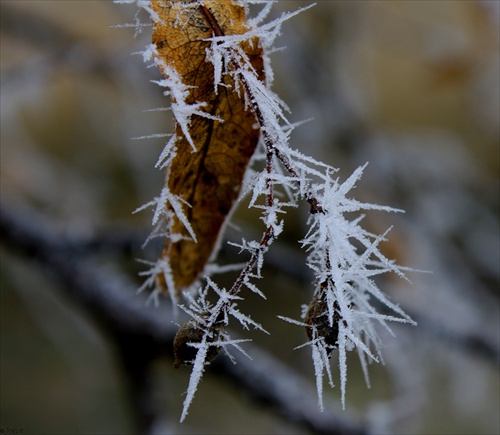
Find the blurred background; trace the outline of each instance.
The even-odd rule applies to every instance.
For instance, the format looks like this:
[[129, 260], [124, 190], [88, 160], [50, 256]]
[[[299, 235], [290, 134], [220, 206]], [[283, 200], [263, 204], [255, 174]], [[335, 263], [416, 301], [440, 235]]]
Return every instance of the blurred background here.
[[[323, 1], [285, 24], [277, 45], [287, 49], [273, 53], [274, 89], [291, 108], [290, 121], [314, 118], [293, 132], [292, 146], [339, 169], [339, 178], [346, 179], [357, 166], [370, 162], [354, 193], [358, 199], [404, 209], [406, 214], [371, 213], [366, 219], [366, 226], [380, 233], [394, 224], [384, 250], [399, 263], [433, 273], [408, 273], [411, 284], [389, 276], [380, 280], [380, 286], [419, 322], [419, 327], [395, 326], [396, 338], [386, 336], [385, 365], [370, 367], [372, 386], [367, 390], [355, 355], [349, 363], [346, 415], [352, 416], [376, 433], [421, 434], [495, 434], [500, 432], [499, 315], [500, 252], [499, 207], [500, 134], [499, 55], [500, 2], [496, 1]], [[133, 27], [112, 27], [136, 21], [136, 7], [104, 1], [1, 1], [1, 207], [21, 210], [34, 227], [48, 222], [60, 234], [86, 238], [119, 232], [147, 237], [152, 214], [131, 212], [160, 193], [164, 176], [153, 167], [166, 139], [133, 140], [138, 137], [173, 131], [169, 112], [150, 110], [168, 105], [160, 88], [150, 81], [160, 77], [155, 68], [147, 68], [138, 52], [148, 43], [150, 28], [136, 35]], [[1, 244], [1, 304], [0, 429], [24, 428], [24, 433], [134, 433], [129, 396], [115, 348], [89, 312], [65, 294], [58, 282], [32, 259]], [[248, 297], [244, 310], [272, 334], [248, 333], [257, 343], [315, 383], [309, 351], [292, 349], [306, 340], [305, 331], [276, 319], [276, 314], [297, 318], [313, 292], [298, 242], [306, 232], [307, 206], [289, 214], [277, 250], [299, 266], [294, 277], [270, 254], [270, 264], [260, 285], [269, 300]], [[171, 433], [249, 433], [306, 433], [246, 400], [241, 393], [207, 373], [185, 424], [170, 427]], [[174, 422], [178, 420], [190, 370], [171, 370], [172, 360], [159, 358], [154, 365], [154, 397]], [[124, 272], [140, 286], [138, 257], [154, 261], [158, 246], [145, 251], [138, 249], [98, 254], [100, 263]], [[258, 237], [261, 229], [257, 214], [241, 205], [233, 218], [244, 234]], [[273, 15], [309, 4], [301, 1], [279, 1]], [[338, 401], [338, 387], [325, 393]], [[227, 236], [242, 237], [233, 228]], [[335, 358], [332, 365], [339, 384]]]

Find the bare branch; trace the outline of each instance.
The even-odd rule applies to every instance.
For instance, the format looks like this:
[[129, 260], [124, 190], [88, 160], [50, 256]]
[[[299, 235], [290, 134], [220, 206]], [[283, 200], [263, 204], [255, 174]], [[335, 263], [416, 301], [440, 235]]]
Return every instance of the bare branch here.
[[[144, 298], [136, 294], [136, 287], [120, 270], [111, 271], [109, 267], [104, 268], [89, 256], [79, 254], [74, 240], [71, 244], [57, 237], [57, 232], [39, 223], [45, 221], [32, 212], [16, 212], [2, 202], [0, 212], [0, 235], [4, 244], [24, 257], [32, 257], [62, 283], [65, 294], [90, 313], [114, 345], [118, 345], [124, 366], [129, 374], [132, 366], [137, 374], [131, 385], [139, 388], [141, 376], [145, 376], [144, 368], [156, 357], [166, 356], [173, 360], [173, 341], [178, 328], [171, 322], [171, 311], [167, 303], [156, 309], [146, 307]], [[340, 418], [333, 413], [321, 412], [316, 408], [316, 397], [311, 385], [295, 372], [264, 351], [252, 346], [252, 362], [242, 356], [233, 356], [239, 364], [234, 364], [227, 358], [220, 358], [206, 368], [214, 373], [228, 379], [255, 401], [264, 402], [277, 414], [289, 421], [319, 434], [361, 434], [368, 433], [366, 428], [346, 417]], [[153, 404], [148, 401], [146, 390], [146, 399], [138, 410], [143, 426], [150, 425], [157, 416]], [[143, 361], [131, 362], [130, 358], [136, 358], [139, 353]], [[333, 405], [329, 404], [328, 409], [333, 409]]]

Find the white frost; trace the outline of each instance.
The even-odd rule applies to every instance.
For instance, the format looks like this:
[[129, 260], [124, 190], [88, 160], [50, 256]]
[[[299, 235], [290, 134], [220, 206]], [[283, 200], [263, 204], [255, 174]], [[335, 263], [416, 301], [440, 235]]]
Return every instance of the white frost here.
[[[390, 229], [379, 235], [372, 234], [361, 227], [365, 211], [402, 212], [390, 207], [358, 201], [350, 196], [367, 165], [359, 167], [343, 183], [333, 177], [338, 170], [290, 147], [290, 135], [296, 126], [287, 119], [289, 108], [270, 88], [274, 76], [269, 57], [284, 22], [306, 8], [284, 14], [266, 23], [274, 1], [248, 0], [240, 3], [262, 5], [261, 11], [248, 20], [248, 31], [242, 35], [215, 36], [207, 40], [206, 60], [214, 65], [214, 92], [225, 83], [224, 76], [231, 75], [235, 85], [233, 89], [256, 115], [262, 138], [253, 160], [265, 168], [250, 170], [245, 178], [243, 191], [250, 195], [249, 207], [261, 209], [266, 232], [262, 240], [243, 241], [233, 244], [250, 254], [254, 261], [230, 290], [219, 287], [210, 277], [195, 296], [186, 295], [186, 305], [178, 305], [196, 321], [205, 333], [200, 343], [191, 343], [197, 350], [180, 421], [185, 419], [204, 371], [209, 346], [232, 347], [244, 353], [239, 344], [243, 340], [232, 340], [224, 330], [215, 342], [211, 341], [214, 326], [225, 327], [232, 320], [237, 320], [244, 329], [253, 328], [266, 332], [263, 327], [238, 309], [239, 291], [246, 288], [265, 298], [264, 292], [254, 283], [261, 275], [265, 253], [274, 239], [283, 231], [285, 213], [304, 199], [310, 203], [309, 229], [301, 242], [308, 255], [307, 263], [315, 275], [315, 295], [326, 303], [326, 311], [322, 317], [339, 334], [334, 345], [321, 335], [319, 327], [308, 325], [313, 331], [311, 340], [303, 345], [311, 348], [320, 408], [323, 409], [323, 380], [325, 375], [330, 386], [334, 387], [329, 359], [333, 349], [337, 349], [342, 404], [345, 408], [347, 377], [347, 351], [357, 350], [367, 384], [369, 384], [367, 361], [381, 362], [381, 341], [377, 332], [379, 325], [392, 333], [389, 322], [414, 323], [404, 311], [388, 299], [373, 280], [373, 276], [391, 272], [406, 280], [405, 272], [413, 270], [398, 265], [384, 256], [378, 246], [385, 241]], [[159, 59], [154, 46], [148, 45], [142, 54], [146, 62], [152, 62], [161, 68], [165, 78], [156, 82], [172, 100], [170, 107], [182, 134], [195, 153], [197, 148], [189, 132], [192, 115], [223, 121], [204, 112], [205, 102], [187, 103], [190, 88], [184, 84], [175, 68]], [[196, 238], [189, 221], [183, 211], [185, 202], [164, 188], [159, 197], [142, 207], [154, 206], [153, 224], [171, 219], [174, 212], [195, 242]], [[263, 49], [266, 81], [261, 81], [250, 60], [241, 47], [242, 42], [253, 44], [257, 37]], [[173, 134], [157, 161], [157, 167], [168, 169], [176, 151], [177, 137]], [[165, 274], [167, 282], [172, 279], [168, 261], [153, 264], [146, 283], [150, 284], [158, 270]], [[154, 22], [159, 20], [147, 0], [117, 0], [123, 2], [133, 2], [150, 13]], [[166, 235], [174, 240], [181, 236], [171, 233], [167, 223]], [[303, 322], [287, 318], [282, 319], [303, 327]], [[199, 7], [201, 1], [183, 5], [187, 8]], [[215, 302], [209, 302], [208, 293], [215, 293]], [[223, 270], [219, 267], [207, 266], [206, 271]], [[165, 203], [170, 203], [171, 210], [167, 210]], [[377, 310], [384, 307], [383, 315]]]

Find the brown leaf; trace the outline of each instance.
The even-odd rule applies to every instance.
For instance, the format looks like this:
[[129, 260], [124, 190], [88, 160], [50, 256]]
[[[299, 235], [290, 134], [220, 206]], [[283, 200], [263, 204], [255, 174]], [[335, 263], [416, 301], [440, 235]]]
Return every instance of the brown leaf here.
[[[246, 107], [243, 97], [236, 92], [234, 80], [229, 74], [234, 65], [225, 65], [225, 74], [222, 78], [223, 85], [214, 90], [214, 67], [206, 58], [206, 50], [212, 43], [205, 40], [210, 37], [246, 33], [247, 28], [244, 8], [231, 0], [205, 1], [203, 7], [188, 0], [180, 1], [153, 0], [151, 5], [161, 20], [154, 23], [153, 42], [157, 48], [159, 60], [175, 69], [182, 78], [184, 84], [192, 87], [186, 103], [191, 104], [207, 102], [201, 110], [224, 121], [222, 122], [196, 115], [192, 115], [189, 132], [196, 147], [196, 153], [184, 135], [178, 123], [176, 127], [177, 152], [169, 168], [166, 184], [171, 193], [179, 196], [191, 206], [182, 206], [196, 236], [196, 243], [176, 216], [170, 229], [176, 234], [181, 234], [187, 238], [176, 242], [166, 239], [161, 259], [167, 259], [171, 268], [176, 293], [190, 286], [198, 278], [215, 247], [221, 227], [239, 193], [244, 173], [260, 137], [256, 117], [250, 108]], [[257, 39], [250, 42], [243, 42], [240, 46], [244, 51], [262, 80], [264, 80], [262, 51]], [[167, 289], [165, 277], [162, 273], [157, 280], [160, 288]]]

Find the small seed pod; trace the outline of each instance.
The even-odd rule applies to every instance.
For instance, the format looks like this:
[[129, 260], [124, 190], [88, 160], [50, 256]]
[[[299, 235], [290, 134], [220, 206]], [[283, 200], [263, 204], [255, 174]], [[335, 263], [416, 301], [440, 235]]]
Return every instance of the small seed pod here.
[[[335, 311], [333, 317], [333, 324], [330, 325], [328, 317], [328, 307], [326, 302], [323, 298], [316, 295], [313, 299], [309, 307], [305, 317], [305, 323], [312, 326], [306, 326], [306, 332], [310, 340], [315, 338], [322, 337], [328, 346], [328, 354], [330, 354], [332, 349], [337, 347], [338, 343], [339, 327], [339, 323], [342, 319], [337, 302], [334, 302], [334, 307]], [[314, 336], [314, 331], [317, 331], [317, 337]]]
[[[198, 350], [198, 348], [189, 345], [189, 343], [201, 343], [205, 332], [194, 319], [191, 319], [181, 325], [174, 339], [174, 367], [178, 368], [183, 364], [192, 365], [196, 357]], [[207, 342], [212, 343], [218, 340], [222, 329], [222, 325], [214, 325], [212, 328], [212, 333], [211, 337], [208, 337]], [[209, 346], [206, 357], [206, 363], [211, 361], [220, 353], [220, 347], [216, 346]]]

